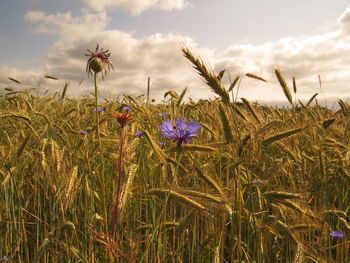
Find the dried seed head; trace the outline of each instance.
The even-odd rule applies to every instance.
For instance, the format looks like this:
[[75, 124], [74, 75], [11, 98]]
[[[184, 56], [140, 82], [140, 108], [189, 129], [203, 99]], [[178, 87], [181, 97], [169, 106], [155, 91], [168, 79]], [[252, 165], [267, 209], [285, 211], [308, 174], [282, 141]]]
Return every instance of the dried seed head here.
[[96, 73], [100, 72], [104, 68], [104, 64], [102, 60], [100, 58], [96, 57], [92, 60], [91, 61], [89, 67], [92, 71]]
[[103, 48], [100, 48], [98, 43], [97, 45], [94, 52], [89, 50], [90, 49], [86, 50], [90, 53], [84, 55], [89, 56], [89, 57], [86, 68], [88, 75], [92, 75], [93, 72], [98, 73], [102, 71], [102, 77], [106, 76], [109, 71], [114, 68], [113, 65], [112, 61], [109, 59], [110, 55], [109, 50], [103, 50]]

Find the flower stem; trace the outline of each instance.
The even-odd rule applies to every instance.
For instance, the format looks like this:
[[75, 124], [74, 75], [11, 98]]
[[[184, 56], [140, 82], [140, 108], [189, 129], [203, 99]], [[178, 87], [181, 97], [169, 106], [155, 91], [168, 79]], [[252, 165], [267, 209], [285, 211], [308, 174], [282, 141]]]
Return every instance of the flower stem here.
[[98, 103], [99, 92], [98, 87], [98, 73], [94, 72], [94, 77], [95, 95], [95, 107], [96, 125], [96, 130], [98, 141], [100, 151], [101, 149], [100, 131], [99, 129], [99, 120]]

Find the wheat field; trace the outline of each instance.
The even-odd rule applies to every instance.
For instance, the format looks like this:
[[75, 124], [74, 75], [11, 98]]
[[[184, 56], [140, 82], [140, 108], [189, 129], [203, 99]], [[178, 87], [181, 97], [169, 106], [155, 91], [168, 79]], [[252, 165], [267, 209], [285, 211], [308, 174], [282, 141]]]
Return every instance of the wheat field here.
[[[350, 105], [340, 99], [338, 111], [325, 108], [318, 103], [316, 94], [306, 103], [294, 101], [292, 94], [297, 92], [295, 81], [292, 90], [278, 68], [274, 72], [291, 107], [263, 106], [245, 99], [235, 101], [232, 96], [243, 76], [266, 82], [262, 77], [250, 73], [238, 77], [227, 87], [221, 82], [225, 71], [215, 74], [191, 51], [184, 47], [183, 52], [216, 98], [197, 101], [184, 101], [186, 89], [180, 94], [170, 91], [165, 94], [166, 100], [160, 104], [151, 102], [143, 96], [137, 98], [125, 95], [122, 99], [97, 101], [92, 97], [73, 99], [66, 96], [67, 85], [61, 93], [54, 96], [38, 95], [20, 88], [7, 88], [0, 100], [0, 246], [0, 262], [126, 262], [242, 262], [271, 263], [332, 262], [345, 263], [350, 262], [349, 238], [350, 234], [350, 153], [349, 149], [350, 127]], [[168, 119], [173, 123], [181, 118], [198, 123], [201, 127], [189, 143], [177, 143], [163, 136], [160, 126]]]

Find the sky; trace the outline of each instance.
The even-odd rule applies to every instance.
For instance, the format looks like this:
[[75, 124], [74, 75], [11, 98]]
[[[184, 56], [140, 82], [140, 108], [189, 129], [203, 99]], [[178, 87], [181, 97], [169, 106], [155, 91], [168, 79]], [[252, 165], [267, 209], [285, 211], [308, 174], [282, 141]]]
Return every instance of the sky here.
[[[244, 97], [253, 101], [273, 103], [286, 100], [274, 74], [274, 69], [279, 68], [290, 87], [294, 76], [297, 84], [297, 98], [304, 102], [317, 92], [325, 100], [347, 99], [350, 95], [350, 9], [349, 2], [344, 0], [330, 1], [308, 0], [281, 1], [277, 0], [118, 0], [0, 0], [0, 92], [9, 87], [16, 89], [35, 87], [42, 91], [47, 90], [52, 93], [62, 90], [65, 83], [69, 83], [67, 94], [73, 97], [85, 96], [93, 92], [93, 81], [87, 75], [85, 70], [87, 59], [85, 55], [87, 49], [94, 50], [97, 44], [111, 52], [111, 59], [116, 69], [100, 82], [100, 90], [103, 97], [111, 97], [126, 94], [138, 96], [146, 92], [148, 76], [151, 78], [151, 97], [161, 101], [165, 92], [173, 90], [179, 93], [186, 87], [188, 88], [187, 98], [199, 99], [216, 98], [181, 53], [181, 47], [188, 47], [205, 62], [210, 69], [217, 73], [226, 68], [227, 72], [223, 79], [227, 86], [237, 75], [243, 76], [247, 73], [255, 74], [267, 79], [267, 83], [243, 77], [236, 98]], [[56, 76], [59, 80], [45, 79], [45, 74]], [[8, 77], [20, 80], [21, 85], [12, 82]]]

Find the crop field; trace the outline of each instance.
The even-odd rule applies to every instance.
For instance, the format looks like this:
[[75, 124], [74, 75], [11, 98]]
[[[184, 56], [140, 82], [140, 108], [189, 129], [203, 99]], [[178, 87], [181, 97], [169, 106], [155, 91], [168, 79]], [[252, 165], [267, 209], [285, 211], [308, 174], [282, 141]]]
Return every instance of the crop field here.
[[88, 71], [93, 75], [91, 89], [96, 95], [73, 100], [66, 95], [67, 86], [53, 96], [35, 94], [16, 84], [16, 88], [7, 87], [0, 98], [0, 262], [32, 263], [93, 262], [189, 262], [226, 263], [241, 262], [272, 263], [331, 262], [344, 263], [350, 262], [350, 170], [350, 105], [339, 99], [339, 110], [331, 110], [318, 104], [317, 94], [304, 103], [294, 100], [297, 87], [294, 78], [292, 87], [277, 68], [275, 73], [290, 107], [263, 106], [245, 99], [234, 99], [241, 79], [245, 77], [265, 82], [260, 76], [249, 73], [235, 78], [229, 87], [224, 86], [222, 79], [226, 72], [214, 73], [191, 51], [184, 47], [183, 54], [213, 93], [213, 99], [194, 101], [184, 99], [186, 88], [181, 94], [171, 91], [165, 92], [163, 104], [155, 103], [147, 96], [133, 97], [126, 95], [116, 100], [99, 99], [99, 69], [92, 53]]

